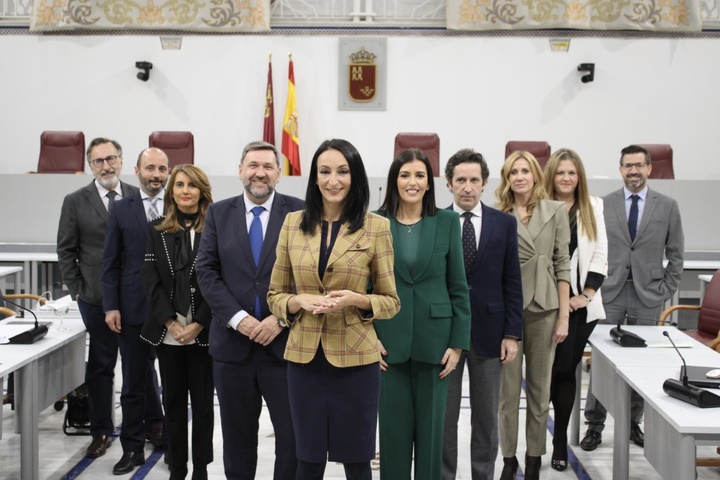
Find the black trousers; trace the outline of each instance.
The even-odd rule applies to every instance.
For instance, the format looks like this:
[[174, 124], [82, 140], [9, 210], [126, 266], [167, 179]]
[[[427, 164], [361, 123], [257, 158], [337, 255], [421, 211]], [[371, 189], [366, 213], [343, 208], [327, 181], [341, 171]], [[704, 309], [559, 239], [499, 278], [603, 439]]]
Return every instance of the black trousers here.
[[170, 471], [181, 471], [186, 468], [188, 460], [188, 393], [189, 391], [192, 411], [192, 460], [195, 467], [203, 468], [213, 460], [213, 435], [214, 421], [213, 398], [214, 390], [212, 361], [207, 348], [194, 345], [178, 346], [161, 345], [156, 349], [160, 367], [167, 434], [171, 455]]

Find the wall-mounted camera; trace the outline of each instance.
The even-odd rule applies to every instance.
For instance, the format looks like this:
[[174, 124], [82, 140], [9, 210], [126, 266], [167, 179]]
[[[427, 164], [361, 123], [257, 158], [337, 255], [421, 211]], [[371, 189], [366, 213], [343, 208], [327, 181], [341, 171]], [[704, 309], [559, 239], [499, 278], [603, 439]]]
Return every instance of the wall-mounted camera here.
[[138, 69], [142, 70], [142, 72], [137, 73], [137, 78], [142, 81], [148, 81], [150, 76], [150, 71], [153, 67], [153, 64], [151, 62], [143, 61], [137, 61], [135, 64]]

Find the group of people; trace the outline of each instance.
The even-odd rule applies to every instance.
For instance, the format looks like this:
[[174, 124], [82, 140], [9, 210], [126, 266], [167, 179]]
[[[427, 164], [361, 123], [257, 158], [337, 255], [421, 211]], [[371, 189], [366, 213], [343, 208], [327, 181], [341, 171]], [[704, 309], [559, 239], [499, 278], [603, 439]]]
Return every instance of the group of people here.
[[[379, 417], [381, 479], [455, 479], [457, 467], [457, 432], [464, 365], [469, 369], [472, 435], [470, 452], [473, 479], [493, 478], [499, 442], [504, 462], [501, 479], [513, 479], [517, 470], [518, 415], [524, 358], [527, 401], [525, 477], [538, 478], [546, 440], [546, 422], [551, 400], [557, 415], [551, 468], [567, 468], [567, 426], [574, 398], [576, 366], [597, 320], [650, 320], [677, 288], [682, 266], [683, 239], [676, 202], [647, 188], [651, 157], [640, 146], [623, 149], [620, 164], [626, 187], [607, 197], [605, 215], [602, 199], [590, 196], [581, 157], [568, 148], [554, 152], [544, 171], [529, 152], [514, 152], [503, 164], [495, 209], [480, 201], [490, 173], [482, 154], [463, 148], [449, 159], [444, 173], [454, 202], [445, 209], [436, 205], [431, 163], [420, 149], [402, 152], [390, 165], [385, 198], [378, 212], [369, 212], [370, 191], [362, 157], [352, 144], [339, 138], [323, 142], [313, 156], [304, 200], [276, 192], [282, 169], [276, 148], [265, 142], [250, 142], [243, 150], [239, 166], [242, 194], [214, 203], [207, 175], [195, 165], [178, 165], [169, 171], [167, 155], [153, 147], [140, 152], [135, 169], [141, 189], [119, 182], [123, 151], [116, 141], [100, 137], [91, 141], [86, 156], [95, 178], [90, 185], [65, 197], [58, 232], [58, 255], [64, 282], [77, 302], [91, 338], [86, 377], [90, 398], [92, 440], [86, 455], [100, 457], [112, 443], [113, 372], [119, 348], [122, 359], [122, 456], [112, 472], [125, 475], [144, 462], [145, 439], [165, 448], [171, 479], [184, 479], [191, 459], [193, 479], [207, 478], [207, 464], [213, 461], [213, 391], [217, 391], [223, 440], [224, 468], [227, 479], [253, 479], [257, 468], [258, 431], [262, 402], [266, 402], [275, 434], [275, 480], [322, 479], [327, 461], [342, 462], [348, 479], [370, 480]], [[602, 407], [597, 401], [583, 447], [593, 438], [599, 445]], [[192, 408], [192, 460], [188, 449], [188, 393]], [[155, 357], [159, 360], [162, 398], [154, 370]], [[634, 412], [632, 433], [642, 436]], [[663, 270], [663, 253], [670, 264]]]

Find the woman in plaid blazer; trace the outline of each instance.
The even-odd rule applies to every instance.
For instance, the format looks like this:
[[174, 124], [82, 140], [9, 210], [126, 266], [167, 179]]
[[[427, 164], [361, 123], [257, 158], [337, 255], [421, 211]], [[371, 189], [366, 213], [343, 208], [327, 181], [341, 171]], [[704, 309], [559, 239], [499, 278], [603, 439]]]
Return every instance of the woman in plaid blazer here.
[[[348, 141], [326, 140], [317, 150], [312, 161], [306, 196], [306, 210], [287, 214], [278, 240], [277, 259], [271, 278], [268, 299], [270, 311], [290, 328], [285, 354], [288, 361], [288, 385], [297, 449], [298, 464], [297, 479], [322, 479], [327, 460], [344, 463], [347, 479], [371, 480], [370, 462], [375, 456], [376, 421], [380, 382], [380, 352], [372, 320], [392, 318], [401, 306], [396, 292], [393, 268], [394, 256], [388, 220], [368, 212], [369, 188], [366, 173], [359, 153]], [[369, 281], [373, 286], [372, 294], [366, 293]]]

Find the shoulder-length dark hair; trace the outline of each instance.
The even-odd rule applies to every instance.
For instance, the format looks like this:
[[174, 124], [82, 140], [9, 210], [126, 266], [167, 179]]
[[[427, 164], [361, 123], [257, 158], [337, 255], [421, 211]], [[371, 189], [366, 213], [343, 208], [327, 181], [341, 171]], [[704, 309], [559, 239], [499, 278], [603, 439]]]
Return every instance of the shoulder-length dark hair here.
[[428, 188], [423, 197], [423, 215], [434, 216], [437, 211], [435, 197], [434, 180], [432, 166], [428, 158], [422, 150], [415, 148], [402, 151], [398, 156], [391, 164], [388, 175], [385, 199], [379, 210], [382, 214], [395, 218], [398, 210], [400, 199], [399, 189], [397, 183], [400, 170], [403, 165], [412, 161], [418, 160], [424, 163], [428, 177]]
[[173, 196], [173, 187], [177, 176], [180, 172], [185, 173], [200, 191], [201, 195], [199, 200], [198, 209], [198, 215], [195, 225], [195, 232], [202, 232], [204, 227], [204, 223], [209, 205], [213, 203], [210, 184], [207, 176], [204, 171], [192, 164], [184, 164], [173, 167], [172, 172], [168, 181], [164, 199], [165, 211], [165, 216], [161, 223], [154, 227], [159, 231], [165, 231], [169, 233], [174, 233], [184, 229], [185, 226], [180, 224], [178, 217], [178, 209]]
[[314, 233], [321, 222], [323, 210], [323, 198], [317, 183], [318, 176], [317, 169], [318, 158], [323, 153], [331, 149], [336, 150], [342, 154], [348, 163], [350, 171], [351, 185], [344, 203], [340, 221], [349, 224], [348, 229], [351, 234], [363, 226], [369, 204], [370, 194], [368, 179], [361, 156], [355, 147], [348, 141], [341, 139], [332, 139], [325, 141], [319, 146], [312, 159], [306, 193], [304, 214], [300, 226], [304, 234], [309, 235]]

